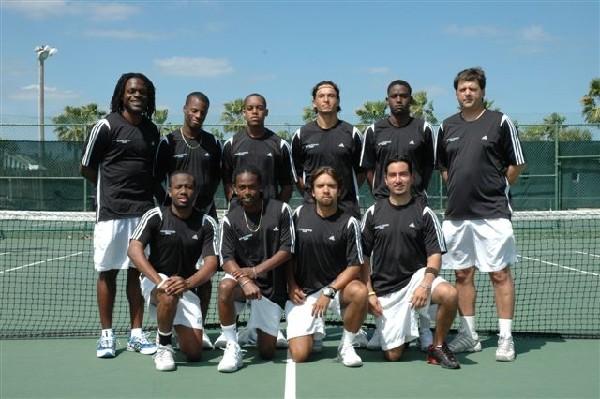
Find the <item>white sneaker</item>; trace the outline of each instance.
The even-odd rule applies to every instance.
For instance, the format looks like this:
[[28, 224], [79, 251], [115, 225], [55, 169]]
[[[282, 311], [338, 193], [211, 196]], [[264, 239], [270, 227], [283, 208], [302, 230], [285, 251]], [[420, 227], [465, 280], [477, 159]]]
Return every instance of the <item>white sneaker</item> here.
[[243, 366], [243, 358], [242, 351], [238, 343], [232, 342], [228, 342], [224, 350], [224, 354], [221, 360], [218, 365], [218, 371], [227, 373], [236, 371]]
[[281, 330], [279, 330], [277, 334], [277, 338], [276, 347], [280, 349], [284, 349], [288, 347], [288, 343], [286, 338]]
[[101, 336], [97, 342], [97, 358], [111, 358], [115, 357], [116, 353], [116, 339], [114, 335], [109, 336]]
[[214, 349], [214, 346], [210, 339], [210, 337], [205, 333], [207, 332], [203, 331], [202, 344], [203, 348], [206, 349]]
[[368, 340], [367, 333], [362, 327], [356, 334], [353, 341], [353, 346], [360, 348], [366, 348], [368, 344]]
[[512, 336], [506, 338], [499, 336], [498, 347], [496, 351], [496, 361], [507, 362], [514, 361], [515, 357], [515, 349], [513, 340]]
[[366, 346], [367, 349], [370, 350], [377, 351], [381, 350], [381, 334], [380, 330], [376, 329], [375, 329], [371, 338], [368, 342]]
[[418, 339], [417, 340], [417, 344], [421, 352], [427, 352], [429, 347], [429, 346], [433, 344], [433, 335], [430, 329], [428, 327], [427, 329], [419, 330], [420, 335]]
[[127, 351], [138, 352], [145, 355], [150, 355], [154, 354], [157, 350], [157, 343], [153, 343], [149, 341], [147, 337], [149, 334], [145, 333], [140, 336], [130, 336], [129, 340], [128, 340], [126, 349]]
[[337, 360], [341, 362], [348, 367], [358, 367], [362, 366], [362, 360], [357, 354], [353, 346], [349, 345], [344, 346], [339, 346], [338, 351]]
[[153, 356], [156, 369], [160, 371], [171, 371], [176, 369], [174, 358], [173, 359], [174, 350], [171, 345], [159, 345], [156, 352]]
[[448, 345], [449, 349], [454, 353], [469, 352], [478, 352], [482, 350], [482, 347], [477, 334], [470, 336], [467, 332], [459, 331], [452, 341]]

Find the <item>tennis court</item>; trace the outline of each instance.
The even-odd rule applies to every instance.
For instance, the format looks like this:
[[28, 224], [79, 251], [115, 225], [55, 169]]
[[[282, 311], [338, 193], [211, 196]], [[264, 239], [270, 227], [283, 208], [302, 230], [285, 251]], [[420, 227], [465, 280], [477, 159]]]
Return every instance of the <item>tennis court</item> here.
[[[494, 361], [496, 337], [490, 334], [483, 342], [484, 350], [480, 353], [457, 356], [463, 368], [457, 372], [425, 364], [423, 354], [411, 347], [403, 362], [392, 364], [383, 361], [380, 353], [359, 349], [365, 365], [359, 369], [348, 369], [334, 362], [340, 329], [332, 325], [322, 353], [306, 364], [288, 363], [286, 350], [279, 350], [274, 362], [260, 362], [254, 349], [249, 348], [245, 358], [247, 367], [232, 375], [222, 375], [215, 369], [223, 351], [215, 350], [205, 352], [203, 361], [197, 364], [180, 363], [176, 373], [157, 373], [150, 357], [124, 351], [128, 319], [124, 291], [118, 293], [115, 311], [115, 329], [120, 336], [117, 359], [95, 359], [94, 352], [98, 325], [92, 252], [93, 215], [30, 213], [0, 217], [0, 397], [242, 397], [333, 398], [375, 397], [600, 397], [600, 351], [600, 212], [596, 211], [517, 213], [514, 223], [521, 259], [513, 270], [517, 289], [517, 307], [514, 326], [518, 358], [514, 363], [502, 364]], [[478, 328], [481, 334], [496, 330], [495, 309], [488, 279], [479, 276]], [[213, 300], [207, 321], [214, 328], [217, 323]], [[219, 333], [213, 329], [208, 331], [213, 340]], [[67, 339], [51, 339], [47, 337], [71, 337]], [[122, 274], [118, 287], [124, 287]], [[144, 325], [152, 331], [152, 322]]]

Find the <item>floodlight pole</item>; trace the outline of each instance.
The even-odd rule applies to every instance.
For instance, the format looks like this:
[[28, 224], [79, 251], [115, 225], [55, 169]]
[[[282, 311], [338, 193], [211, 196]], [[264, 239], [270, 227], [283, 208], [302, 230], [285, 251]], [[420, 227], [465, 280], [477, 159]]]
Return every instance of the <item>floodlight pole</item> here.
[[39, 132], [39, 138], [40, 142], [45, 142], [44, 125], [44, 61], [50, 56], [56, 53], [58, 50], [47, 45], [42, 46], [37, 46], [34, 50], [37, 54], [37, 58], [39, 62], [39, 91], [38, 100]]

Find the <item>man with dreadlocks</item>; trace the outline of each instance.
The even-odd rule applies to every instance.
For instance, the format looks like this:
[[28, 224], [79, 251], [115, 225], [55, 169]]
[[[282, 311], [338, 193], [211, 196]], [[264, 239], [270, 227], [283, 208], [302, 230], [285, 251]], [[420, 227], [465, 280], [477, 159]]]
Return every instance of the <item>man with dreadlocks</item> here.
[[97, 286], [97, 299], [102, 331], [97, 346], [97, 358], [111, 358], [115, 356], [116, 341], [112, 328], [112, 315], [116, 292], [116, 277], [120, 269], [127, 269], [127, 296], [130, 311], [131, 331], [126, 350], [149, 354], [156, 352], [156, 345], [149, 342], [142, 331], [143, 303], [137, 269], [128, 261], [127, 250], [129, 239], [143, 214], [154, 206], [153, 193], [155, 182], [152, 174], [156, 150], [159, 140], [159, 131], [150, 118], [155, 110], [155, 89], [153, 83], [141, 73], [128, 73], [121, 76], [115, 87], [111, 103], [111, 113], [96, 123], [86, 141], [80, 168], [81, 174], [97, 187], [97, 199], [96, 222], [94, 233], [94, 265], [98, 273]]

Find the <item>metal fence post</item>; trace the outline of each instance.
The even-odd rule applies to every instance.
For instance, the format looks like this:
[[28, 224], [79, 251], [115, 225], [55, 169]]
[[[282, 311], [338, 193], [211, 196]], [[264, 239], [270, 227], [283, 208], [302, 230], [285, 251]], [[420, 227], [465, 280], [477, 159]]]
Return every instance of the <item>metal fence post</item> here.
[[555, 195], [554, 204], [555, 210], [560, 210], [560, 195], [559, 188], [560, 190], [559, 177], [560, 168], [559, 159], [559, 130], [560, 128], [558, 124], [555, 124], [554, 129], [554, 157], [555, 155], [554, 162], [555, 166], [554, 175], [555, 175], [554, 188]]

